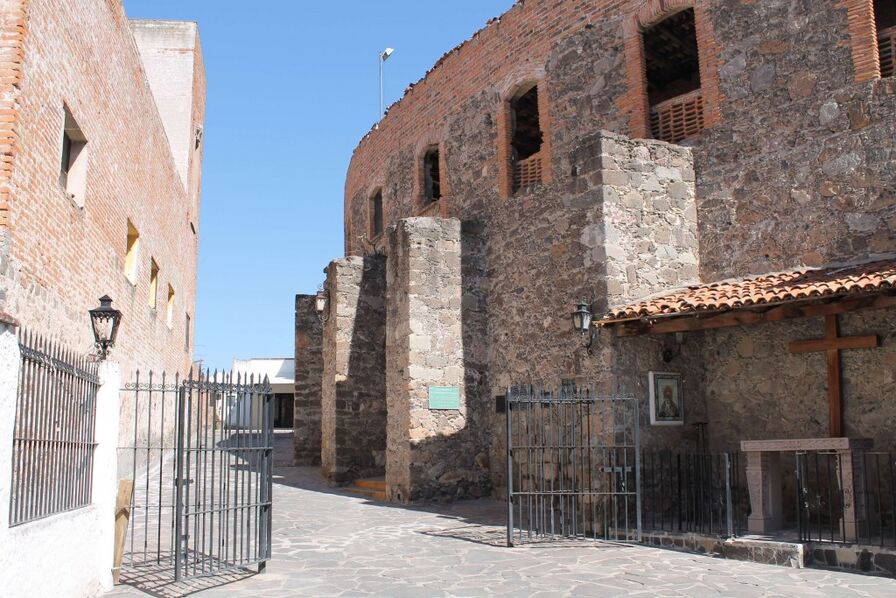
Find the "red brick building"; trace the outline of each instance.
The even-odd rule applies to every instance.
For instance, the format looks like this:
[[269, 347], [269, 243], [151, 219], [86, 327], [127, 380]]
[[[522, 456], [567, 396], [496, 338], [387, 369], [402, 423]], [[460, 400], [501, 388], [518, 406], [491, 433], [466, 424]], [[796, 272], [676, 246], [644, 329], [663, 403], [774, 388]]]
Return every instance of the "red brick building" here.
[[191, 363], [199, 225], [199, 204], [205, 95], [205, 74], [196, 23], [128, 20], [119, 0], [3, 0], [0, 4], [0, 24], [4, 30], [0, 46], [0, 308], [27, 329], [52, 337], [84, 353], [93, 349], [88, 310], [98, 305], [98, 297], [108, 294], [124, 315], [112, 359], [122, 362], [125, 378], [135, 368], [185, 373]]

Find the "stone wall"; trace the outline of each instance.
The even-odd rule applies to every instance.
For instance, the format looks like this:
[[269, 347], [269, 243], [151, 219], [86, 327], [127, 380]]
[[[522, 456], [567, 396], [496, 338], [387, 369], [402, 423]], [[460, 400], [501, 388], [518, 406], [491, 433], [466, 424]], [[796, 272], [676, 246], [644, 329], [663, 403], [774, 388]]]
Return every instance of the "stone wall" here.
[[[828, 437], [827, 365], [825, 353], [790, 353], [787, 346], [790, 341], [825, 337], [823, 318], [809, 318], [753, 326], [721, 329], [692, 335], [694, 348], [701, 349], [687, 358], [703, 363], [710, 446], [712, 450], [737, 450], [739, 440], [792, 437], [796, 434], [803, 438]], [[880, 398], [894, 396], [896, 386], [896, 309], [866, 311], [840, 316], [840, 334], [844, 336], [878, 334], [882, 346], [875, 349], [846, 350], [841, 353], [844, 436], [873, 439], [878, 450], [896, 450], [893, 433], [896, 428], [896, 403]]]
[[700, 205], [700, 234], [704, 255], [701, 272], [706, 279], [779, 270], [802, 264], [821, 265], [896, 250], [896, 197], [894, 187], [896, 148], [891, 126], [896, 116], [896, 79], [879, 79], [856, 84], [846, 2], [839, 0], [802, 0], [798, 2], [726, 2], [724, 10], [711, 10], [713, 29], [722, 49], [718, 80], [723, 97], [721, 122], [695, 143]]
[[635, 141], [618, 135], [602, 134], [600, 148], [600, 173], [603, 196], [603, 233], [608, 303], [612, 306], [632, 301], [664, 289], [677, 287], [698, 281], [698, 262], [697, 215], [695, 199], [693, 161], [689, 149], [662, 143]]
[[[461, 223], [456, 219], [411, 218], [400, 221], [390, 232], [387, 277], [387, 387], [388, 405], [387, 494], [391, 500], [410, 501], [440, 497], [459, 498], [484, 495], [489, 490], [488, 458], [484, 436], [482, 396], [466, 371], [464, 324], [464, 287]], [[433, 387], [450, 387], [459, 391], [459, 409], [430, 409], [429, 390]]]
[[[697, 422], [707, 422], [713, 447], [730, 446], [752, 426], [750, 434], [802, 434], [816, 429], [801, 406], [807, 387], [823, 401], [824, 363], [808, 355], [803, 379], [799, 363], [759, 339], [811, 329], [815, 324], [793, 323], [676, 336], [617, 338], [611, 330], [599, 333], [589, 355], [572, 329], [569, 314], [577, 300], [591, 300], [598, 315], [610, 305], [701, 280], [852, 260], [896, 251], [896, 200], [894, 194], [896, 79], [857, 82], [847, 3], [840, 0], [777, 2], [557, 1], [523, 1], [443, 58], [357, 146], [347, 177], [345, 200], [346, 253], [355, 255], [365, 249], [358, 239], [367, 227], [367, 200], [373, 188], [382, 188], [386, 223], [421, 214], [415, 182], [419, 179], [421, 145], [439, 143], [446, 194], [432, 210], [478, 229], [479, 248], [467, 260], [477, 268], [475, 304], [483, 315], [464, 347], [484, 356], [477, 367], [488, 406], [490, 465], [494, 482], [501, 486], [505, 421], [491, 403], [508, 385], [528, 381], [555, 384], [565, 377], [593, 385], [601, 395], [637, 397], [641, 401], [644, 446], [697, 449]], [[638, 104], [643, 68], [636, 62], [639, 26], [679, 7], [696, 5], [709, 128], [686, 142], [688, 149], [616, 136], [645, 134], [646, 100]], [[550, 159], [546, 183], [503, 197], [505, 98], [521, 84], [537, 82]], [[684, 378], [685, 426], [648, 426], [648, 371], [680, 372]], [[861, 379], [867, 414], [852, 430], [885, 439], [885, 427], [873, 422], [890, 391], [887, 374], [876, 382]], [[762, 395], [763, 415], [750, 424], [738, 405], [744, 390]], [[736, 352], [743, 335], [764, 348], [748, 359]], [[887, 367], [871, 354], [851, 356], [873, 372]]]
[[851, 35], [847, 4], [841, 0], [782, 2], [712, 2], [608, 1], [587, 3], [567, 0], [553, 3], [521, 2], [441, 60], [358, 145], [347, 177], [345, 221], [347, 253], [363, 251], [357, 239], [366, 228], [366, 200], [372, 187], [382, 187], [387, 222], [419, 214], [414, 185], [420, 166], [419, 144], [437, 140], [441, 145], [447, 190], [440, 214], [463, 219], [491, 219], [502, 183], [500, 119], [506, 94], [522, 82], [536, 81], [548, 99], [544, 115], [550, 149], [550, 183], [539, 190], [540, 199], [563, 192], [580, 177], [572, 167], [573, 153], [601, 129], [642, 137], [645, 105], [638, 105], [640, 54], [629, 49], [638, 45], [638, 27], [682, 6], [697, 5], [704, 91], [714, 90], [705, 116], [711, 127], [686, 143], [694, 147], [702, 278], [707, 279], [843, 261], [896, 250], [896, 208], [892, 179], [896, 148], [890, 124], [896, 116], [896, 78], [856, 83], [855, 57], [860, 50]]
[[295, 392], [294, 415], [294, 456], [293, 461], [295, 465], [317, 465], [321, 463], [321, 407], [323, 364], [323, 329], [320, 317], [316, 310], [315, 295], [297, 295], [295, 311]]
[[323, 331], [323, 368], [321, 422], [322, 445], [321, 460], [323, 472], [333, 483], [343, 484], [362, 477], [382, 474], [385, 466], [386, 427], [385, 372], [385, 265], [382, 256], [352, 257], [332, 261], [327, 270], [328, 311]]

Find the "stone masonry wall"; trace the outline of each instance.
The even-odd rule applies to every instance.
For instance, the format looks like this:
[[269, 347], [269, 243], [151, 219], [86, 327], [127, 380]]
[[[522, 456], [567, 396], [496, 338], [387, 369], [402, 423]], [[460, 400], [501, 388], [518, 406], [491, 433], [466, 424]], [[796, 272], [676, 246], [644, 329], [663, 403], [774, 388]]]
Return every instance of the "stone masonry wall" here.
[[[598, 333], [590, 355], [585, 349], [581, 335], [573, 331], [570, 315], [577, 299], [594, 300], [593, 310], [598, 314], [629, 296], [653, 293], [696, 277], [696, 214], [693, 193], [691, 150], [652, 140], [633, 140], [603, 131], [584, 140], [568, 157], [574, 178], [556, 193], [516, 197], [496, 207], [487, 229], [488, 375], [491, 396], [503, 395], [509, 386], [521, 383], [555, 385], [565, 378], [594, 388], [603, 397], [638, 397], [641, 407], [644, 446], [653, 447], [696, 446], [696, 433], [690, 424], [705, 419], [699, 366], [677, 357], [667, 364], [661, 357], [665, 348], [674, 356], [686, 351], [672, 338], [617, 339], [612, 333]], [[648, 371], [681, 371], [688, 404], [685, 427], [648, 427]], [[491, 468], [496, 487], [503, 487], [505, 453], [504, 414], [491, 411]]]
[[[824, 338], [824, 318], [808, 318], [746, 327], [737, 327], [704, 332], [693, 336], [693, 346], [701, 348], [696, 356], [704, 363], [710, 446], [714, 450], [737, 450], [739, 440], [792, 437], [795, 431], [804, 438], [828, 436], [827, 370], [825, 353], [791, 354], [787, 348], [789, 341]], [[844, 436], [871, 439], [879, 450], [896, 450], [893, 432], [896, 427], [896, 404], [890, 399], [896, 390], [896, 309], [863, 311], [840, 316], [840, 336], [878, 334], [881, 344], [879, 348], [841, 351]]]
[[294, 412], [294, 465], [317, 465], [321, 463], [321, 408], [323, 365], [323, 329], [321, 320], [316, 310], [315, 295], [297, 295], [295, 313], [295, 389]]
[[547, 101], [544, 115], [550, 150], [550, 183], [537, 191], [542, 197], [556, 193], [578, 177], [570, 167], [570, 153], [601, 129], [634, 136], [643, 136], [646, 106], [637, 102], [641, 53], [629, 51], [638, 44], [639, 27], [681, 7], [696, 5], [705, 91], [713, 96], [706, 114], [710, 127], [686, 143], [694, 147], [700, 245], [706, 257], [700, 264], [703, 280], [858, 259], [867, 255], [896, 250], [896, 204], [893, 187], [895, 147], [891, 124], [896, 116], [896, 78], [856, 82], [854, 59], [860, 50], [851, 35], [848, 4], [842, 0], [800, 0], [792, 2], [712, 1], [528, 1], [517, 5], [446, 56], [390, 110], [378, 127], [362, 140], [354, 154], [346, 182], [346, 251], [361, 252], [358, 235], [366, 229], [366, 200], [373, 187], [382, 187], [387, 222], [419, 214], [413, 182], [420, 167], [418, 144], [438, 139], [444, 154], [446, 188], [450, 190], [441, 214], [462, 219], [490, 219], [502, 185], [500, 162], [502, 98], [519, 83], [537, 81]]
[[384, 260], [380, 255], [365, 258], [351, 257], [333, 261], [327, 268], [328, 313], [323, 332], [323, 369], [321, 423], [322, 444], [321, 461], [324, 474], [335, 484], [347, 483], [355, 479], [383, 473], [385, 464], [386, 434], [385, 367], [385, 273]]
[[780, 270], [803, 264], [817, 266], [896, 250], [896, 141], [892, 124], [896, 118], [896, 78], [855, 83], [854, 53], [846, 4], [843, 0], [801, 0], [793, 2], [724, 2], [724, 10], [711, 10], [713, 29], [721, 47], [719, 85], [723, 96], [721, 122], [695, 142], [703, 276], [708, 280], [731, 276]]
[[603, 197], [603, 218], [608, 304], [615, 305], [634, 300], [661, 290], [680, 286], [698, 281], [698, 264], [697, 215], [695, 199], [693, 161], [689, 149], [662, 143], [647, 143], [605, 133], [601, 139], [601, 174]]
[[[616, 303], [694, 281], [854, 260], [896, 251], [896, 136], [896, 79], [858, 81], [848, 7], [857, 3], [838, 0], [750, 1], [642, 1], [529, 0], [519, 3], [440, 61], [357, 146], [347, 175], [345, 199], [346, 253], [364, 251], [357, 239], [367, 225], [367, 200], [372, 189], [382, 188], [386, 223], [420, 214], [416, 191], [421, 144], [439, 142], [446, 193], [439, 203], [439, 214], [479, 226], [485, 249], [474, 260], [485, 273], [477, 284], [487, 313], [484, 333], [469, 343], [484, 354], [482, 377], [489, 402], [515, 382], [575, 379], [595, 385], [601, 394], [637, 396], [643, 402], [642, 423], [647, 417], [647, 373], [651, 370], [681, 372], [684, 378], [685, 427], [644, 428], [644, 446], [694, 447], [697, 422], [719, 418], [719, 439], [738, 434], [729, 410], [713, 406], [732, 402], [761, 381], [747, 369], [727, 378], [721, 372], [734, 367], [736, 335], [771, 335], [803, 324], [768, 325], [769, 332], [733, 330], [663, 337], [621, 338], [601, 332], [590, 356], [571, 329], [569, 315], [576, 300], [593, 298], [595, 314]], [[625, 152], [649, 153], [648, 174], [656, 175], [657, 191], [636, 167], [629, 170], [627, 187], [604, 154], [605, 129], [621, 135], [644, 135], [646, 101], [637, 104], [643, 64], [632, 61], [640, 24], [691, 4], [698, 8], [698, 35], [709, 128], [686, 142], [693, 157], [693, 172], [677, 163], [687, 152], [634, 142]], [[537, 81], [550, 158], [548, 183], [503, 197], [503, 100], [521, 84]], [[496, 484], [503, 477], [503, 416], [490, 408], [490, 464]], [[794, 399], [772, 388], [763, 400], [767, 413], [778, 400], [784, 414], [801, 412], [800, 384], [793, 383]], [[756, 354], [767, 379], [790, 379], [792, 360]], [[886, 378], [879, 382], [863, 380], [867, 413], [873, 414], [889, 394]], [[843, 354], [875, 370], [880, 364], [873, 351]], [[760, 419], [754, 434], [773, 433], [775, 420]], [[792, 430], [813, 429], [803, 419], [793, 419]], [[860, 427], [877, 435], [872, 415]], [[805, 378], [825, 373], [815, 363]]]
[[[486, 494], [489, 486], [487, 452], [483, 443], [483, 414], [470, 400], [477, 401], [480, 396], [475, 387], [468, 393], [465, 356], [463, 303], [464, 299], [462, 259], [461, 223], [456, 219], [411, 218], [400, 221], [389, 233], [389, 256], [387, 274], [387, 386], [388, 406], [387, 493], [391, 500], [408, 501], [438, 497], [461, 498]], [[428, 393], [431, 386], [458, 388], [460, 395], [459, 409], [437, 410], [429, 408]]]
[[[185, 374], [192, 364], [192, 340], [187, 344], [187, 315], [195, 323], [195, 288], [198, 235], [190, 226], [193, 200], [179, 175], [159, 109], [121, 3], [104, 0], [33, 0], [1, 3], [5, 39], [17, 40], [20, 45], [8, 67], [18, 80], [3, 79], [4, 125], [11, 128], [0, 151], [5, 156], [0, 174], [0, 238], [7, 237], [8, 243], [0, 241], [0, 310], [11, 313], [27, 329], [52, 336], [80, 353], [94, 349], [87, 310], [97, 306], [99, 297], [108, 293], [124, 315], [112, 357], [122, 365], [124, 379], [130, 381], [136, 368]], [[69, 198], [60, 182], [61, 150], [65, 106], [71, 112], [87, 139], [88, 164], [83, 208]], [[183, 52], [185, 94], [195, 108], [204, 106], [205, 92], [196, 24], [175, 24], [193, 34], [191, 50]], [[140, 232], [136, 280], [133, 284], [124, 274], [128, 219]], [[151, 258], [160, 266], [157, 308], [149, 307], [149, 275]], [[176, 291], [170, 327], [165, 316], [168, 284]], [[8, 223], [1, 218], [8, 198]]]

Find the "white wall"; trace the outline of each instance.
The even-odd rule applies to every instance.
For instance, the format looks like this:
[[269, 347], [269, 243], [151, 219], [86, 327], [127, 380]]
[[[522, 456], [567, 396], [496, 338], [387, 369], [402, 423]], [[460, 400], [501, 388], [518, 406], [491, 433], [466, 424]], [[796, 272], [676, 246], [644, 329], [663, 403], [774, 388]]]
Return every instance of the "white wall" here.
[[103, 363], [100, 368], [101, 385], [97, 398], [96, 448], [93, 479], [93, 503], [87, 507], [10, 528], [8, 524], [11, 475], [12, 439], [15, 413], [16, 388], [19, 365], [19, 352], [17, 339], [11, 328], [0, 325], [0, 446], [0, 572], [0, 594], [6, 598], [69, 597], [94, 596], [111, 588], [111, 571], [113, 558], [114, 512], [117, 489], [116, 472], [116, 453], [119, 407], [120, 368], [116, 363]]

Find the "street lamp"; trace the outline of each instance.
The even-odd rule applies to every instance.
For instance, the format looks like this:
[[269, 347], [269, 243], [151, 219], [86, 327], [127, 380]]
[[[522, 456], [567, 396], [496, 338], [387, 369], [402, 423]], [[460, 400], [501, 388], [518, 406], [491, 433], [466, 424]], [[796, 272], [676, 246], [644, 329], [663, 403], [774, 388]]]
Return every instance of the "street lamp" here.
[[395, 49], [387, 47], [379, 54], [379, 74], [380, 96], [380, 110], [377, 122], [383, 118], [381, 117], [385, 114], [384, 99], [384, 63], [393, 53]]
[[584, 345], [590, 354], [594, 339], [593, 329], [591, 325], [593, 317], [590, 307], [590, 303], [581, 300], [576, 306], [576, 310], [571, 314], [573, 325], [575, 330], [581, 332], [582, 336], [588, 335], [588, 340]]
[[328, 296], [326, 290], [322, 288], [317, 293], [315, 296], [315, 307], [317, 314], [319, 318], [322, 323], [326, 320], [326, 312], [328, 300]]
[[107, 294], [99, 299], [100, 303], [99, 307], [89, 311], [91, 320], [96, 347], [97, 347], [100, 359], [105, 359], [109, 351], [114, 345], [122, 315], [120, 311], [111, 307], [112, 300]]

